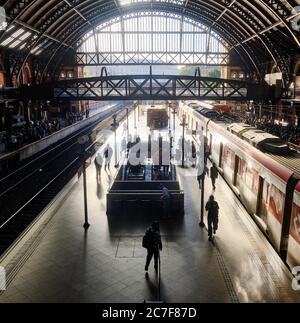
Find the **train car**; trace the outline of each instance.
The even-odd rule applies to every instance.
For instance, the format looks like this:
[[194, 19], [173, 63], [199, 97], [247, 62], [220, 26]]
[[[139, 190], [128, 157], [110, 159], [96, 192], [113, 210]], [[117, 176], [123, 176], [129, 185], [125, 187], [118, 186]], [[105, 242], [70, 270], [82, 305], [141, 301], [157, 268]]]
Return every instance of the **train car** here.
[[269, 238], [276, 250], [289, 265], [293, 266], [300, 259], [299, 226], [295, 230], [295, 222], [298, 226], [300, 219], [300, 181], [300, 171], [299, 167], [300, 155], [277, 155], [271, 152], [265, 153], [259, 150], [258, 140], [251, 141], [244, 136], [253, 129], [222, 121], [207, 118], [196, 110], [183, 104], [180, 108], [179, 117], [184, 113], [191, 119], [192, 130], [203, 129], [211, 150], [211, 158], [217, 164], [225, 179], [243, 203], [256, 222]]

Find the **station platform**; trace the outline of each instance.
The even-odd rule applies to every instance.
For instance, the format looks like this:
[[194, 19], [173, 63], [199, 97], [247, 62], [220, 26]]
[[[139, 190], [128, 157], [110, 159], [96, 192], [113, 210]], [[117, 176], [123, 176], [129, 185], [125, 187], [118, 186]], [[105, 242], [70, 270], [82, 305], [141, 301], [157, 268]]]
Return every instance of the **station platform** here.
[[[0, 302], [56, 302], [139, 303], [156, 299], [156, 277], [152, 262], [148, 276], [144, 271], [146, 252], [142, 247], [142, 238], [145, 231], [157, 217], [146, 218], [141, 215], [133, 218], [129, 216], [106, 217], [106, 195], [117, 171], [112, 165], [110, 171], [102, 171], [102, 184], [97, 184], [94, 164], [87, 170], [89, 214], [90, 227], [86, 232], [83, 228], [84, 219], [82, 178], [77, 181], [55, 212], [48, 212], [36, 223], [33, 234], [16, 246], [1, 260], [0, 265], [7, 269], [8, 283], [7, 290], [0, 295]], [[220, 206], [220, 227], [213, 243], [209, 242], [207, 230], [199, 227], [200, 203], [200, 192], [197, 180], [194, 176], [192, 168], [184, 169], [177, 167], [178, 178], [185, 193], [185, 217], [159, 219], [163, 241], [163, 249], [161, 257], [161, 296], [166, 303], [237, 303], [260, 302], [264, 303], [285, 302], [300, 302], [300, 292], [293, 291], [292, 284], [293, 276], [222, 178], [218, 179], [215, 197]], [[206, 180], [205, 201], [212, 193], [211, 182]], [[124, 129], [121, 124], [117, 137], [122, 138]], [[133, 113], [130, 117], [130, 127], [133, 128]], [[109, 140], [113, 148], [113, 136]], [[178, 134], [180, 128], [177, 120]]]
[[[108, 110], [118, 106], [119, 102], [114, 102], [108, 105], [92, 109], [89, 113], [88, 117], [84, 116], [83, 119], [76, 122], [68, 126], [63, 126], [60, 130], [53, 133], [39, 140], [29, 143], [25, 144], [21, 147], [16, 150], [9, 152], [4, 151], [0, 153], [0, 162], [8, 161], [18, 155], [20, 162], [34, 156], [40, 153], [51, 146], [51, 145], [55, 144], [66, 137], [69, 136], [92, 123], [104, 112]], [[0, 169], [1, 171], [1, 164]]]

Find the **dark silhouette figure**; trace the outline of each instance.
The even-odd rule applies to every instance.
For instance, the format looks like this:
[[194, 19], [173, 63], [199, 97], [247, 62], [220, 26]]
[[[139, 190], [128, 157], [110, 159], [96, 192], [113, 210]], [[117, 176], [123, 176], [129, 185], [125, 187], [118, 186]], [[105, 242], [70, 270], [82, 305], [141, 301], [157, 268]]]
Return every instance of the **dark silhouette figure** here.
[[98, 184], [101, 180], [101, 172], [103, 163], [103, 159], [101, 155], [99, 154], [98, 153], [95, 159], [96, 175], [96, 177]]
[[193, 140], [192, 143], [192, 160], [194, 169], [196, 167], [197, 159], [197, 151], [196, 146]]
[[213, 165], [210, 170], [210, 175], [212, 183], [213, 189], [216, 190], [216, 181], [218, 177], [218, 169], [215, 163], [213, 163]]
[[219, 206], [217, 202], [215, 200], [214, 196], [211, 196], [207, 204], [206, 205], [206, 210], [208, 213], [208, 231], [209, 241], [212, 241], [213, 234], [217, 234], [216, 233], [218, 229], [219, 217]]
[[206, 175], [208, 175], [209, 170], [207, 166], [205, 164], [204, 166], [204, 171], [202, 175], [197, 174], [199, 175], [197, 175], [197, 180], [199, 184], [199, 189], [202, 190], [203, 177], [205, 180]]
[[113, 155], [113, 150], [110, 146], [109, 144], [108, 144], [104, 152], [105, 164], [105, 171], [108, 167], [109, 170], [110, 168], [111, 159]]
[[148, 271], [150, 263], [154, 255], [154, 263], [155, 261], [154, 267], [156, 271], [158, 270], [158, 266], [159, 254], [162, 249], [162, 244], [160, 232], [160, 227], [158, 222], [154, 222], [148, 230], [147, 230], [143, 239], [143, 247], [147, 249], [148, 252], [146, 261], [145, 270], [146, 271]]

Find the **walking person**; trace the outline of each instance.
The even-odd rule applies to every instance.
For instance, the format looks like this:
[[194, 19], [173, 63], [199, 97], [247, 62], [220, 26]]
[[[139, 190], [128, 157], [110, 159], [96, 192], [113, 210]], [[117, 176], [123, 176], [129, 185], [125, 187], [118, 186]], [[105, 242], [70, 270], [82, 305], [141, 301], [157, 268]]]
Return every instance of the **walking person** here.
[[171, 209], [172, 203], [171, 199], [172, 199], [171, 193], [168, 189], [168, 188], [161, 184], [160, 185], [160, 186], [162, 190], [162, 196], [161, 198], [163, 202], [163, 216], [167, 218], [169, 218], [171, 215]]
[[213, 165], [210, 170], [210, 175], [212, 183], [213, 189], [216, 190], [216, 181], [218, 177], [219, 173], [218, 175], [218, 169], [215, 163], [213, 163]]
[[212, 195], [206, 205], [206, 210], [208, 213], [208, 231], [209, 241], [213, 241], [213, 234], [217, 234], [216, 233], [218, 229], [219, 219], [219, 206], [217, 202], [215, 200], [214, 196]]
[[103, 162], [103, 159], [100, 153], [98, 153], [95, 159], [96, 175], [97, 183], [100, 183], [101, 181], [101, 174]]
[[209, 170], [207, 166], [205, 165], [204, 164], [204, 169], [202, 174], [201, 175], [198, 169], [197, 180], [199, 184], [199, 189], [202, 190], [203, 176], [205, 180], [206, 175], [208, 175]]
[[110, 165], [113, 154], [113, 151], [109, 144], [108, 144], [104, 152], [105, 164], [105, 170], [106, 172], [107, 168], [110, 170]]
[[195, 168], [196, 168], [197, 160], [197, 151], [196, 146], [193, 140], [192, 142], [192, 153], [191, 160], [193, 165], [191, 165]]
[[147, 256], [145, 268], [146, 273], [149, 269], [149, 266], [153, 257], [154, 257], [154, 267], [157, 273], [158, 269], [159, 254], [162, 249], [162, 244], [160, 232], [160, 228], [159, 224], [156, 220], [146, 232], [144, 237], [143, 238], [143, 247], [147, 249]]

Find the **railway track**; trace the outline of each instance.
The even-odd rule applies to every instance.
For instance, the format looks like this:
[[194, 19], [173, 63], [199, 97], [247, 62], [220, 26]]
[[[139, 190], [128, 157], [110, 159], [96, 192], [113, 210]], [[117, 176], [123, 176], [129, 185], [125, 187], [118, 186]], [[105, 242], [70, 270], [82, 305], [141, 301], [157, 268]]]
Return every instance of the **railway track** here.
[[[118, 118], [121, 119], [125, 118], [127, 112], [121, 112], [122, 106], [118, 106], [104, 113], [99, 116], [100, 120], [70, 136], [56, 147], [50, 149], [21, 167], [0, 179], [0, 208], [1, 212], [0, 217], [0, 255], [2, 255], [7, 249], [22, 233], [47, 206], [71, 179], [78, 173], [83, 161], [79, 158], [80, 148], [78, 142], [78, 138], [84, 135], [90, 135], [94, 132], [110, 128], [112, 121], [112, 117], [116, 112], [120, 112]], [[98, 143], [91, 140], [86, 145], [87, 156], [92, 155], [96, 152]]]

